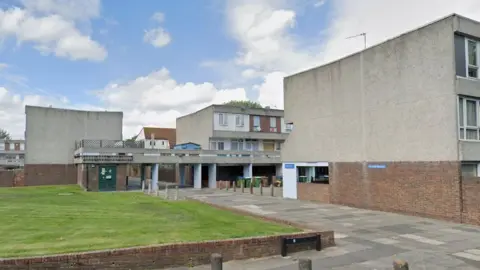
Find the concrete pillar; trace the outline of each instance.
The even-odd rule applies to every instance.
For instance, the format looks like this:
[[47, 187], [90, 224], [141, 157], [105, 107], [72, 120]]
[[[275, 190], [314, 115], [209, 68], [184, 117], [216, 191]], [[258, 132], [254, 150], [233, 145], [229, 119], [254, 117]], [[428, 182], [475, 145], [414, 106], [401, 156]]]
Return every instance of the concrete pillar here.
[[185, 175], [186, 165], [184, 164], [179, 164], [179, 179], [180, 177], [179, 184], [182, 187], [186, 186], [185, 185]]
[[159, 164], [153, 164], [152, 167], [152, 189], [153, 191], [157, 191], [158, 189], [158, 180]]
[[278, 164], [274, 165], [276, 166], [276, 175], [274, 176], [282, 176], [283, 172], [282, 168], [282, 164]]
[[202, 173], [202, 164], [194, 164], [194, 188], [197, 189], [201, 189], [202, 187], [202, 183], [201, 179]]
[[297, 171], [296, 164], [294, 163], [284, 163], [283, 166], [283, 197], [286, 198], [297, 199]]
[[251, 164], [246, 164], [245, 166], [244, 164], [243, 171], [243, 177], [246, 178], [252, 178], [253, 168], [252, 170], [253, 165]]
[[208, 173], [209, 180], [208, 181], [208, 187], [211, 188], [216, 188], [217, 176], [216, 177], [217, 171], [217, 164], [209, 164], [208, 169], [209, 170]]

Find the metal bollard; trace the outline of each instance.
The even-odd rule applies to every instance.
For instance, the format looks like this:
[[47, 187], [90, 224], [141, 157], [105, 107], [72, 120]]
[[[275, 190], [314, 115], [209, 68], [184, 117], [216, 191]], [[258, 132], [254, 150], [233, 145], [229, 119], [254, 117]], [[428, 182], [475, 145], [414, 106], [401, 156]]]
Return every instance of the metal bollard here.
[[227, 181], [226, 184], [226, 191], [229, 191], [230, 183], [230, 181]]
[[272, 183], [270, 186], [270, 194], [273, 198], [274, 196], [274, 186]]
[[250, 194], [253, 194], [253, 181], [251, 181], [250, 184]]
[[211, 255], [211, 269], [214, 270], [222, 270], [223, 268], [223, 259], [221, 254], [215, 253]]
[[233, 192], [236, 192], [236, 183], [237, 183], [235, 180], [233, 187]]
[[175, 201], [178, 200], [179, 191], [179, 187], [177, 186], [176, 185], [175, 197]]
[[260, 195], [263, 196], [263, 185], [261, 182], [260, 187]]
[[299, 268], [297, 269], [302, 270], [312, 270], [312, 263], [311, 259], [299, 259], [298, 266]]
[[402, 260], [401, 260], [398, 259], [393, 262], [393, 269], [396, 270], [408, 270], [409, 268], [409, 267], [408, 263]]
[[142, 187], [142, 192], [146, 191], [145, 190], [145, 180], [143, 180], [141, 185]]
[[241, 192], [244, 193], [244, 182], [242, 179], [241, 184]]

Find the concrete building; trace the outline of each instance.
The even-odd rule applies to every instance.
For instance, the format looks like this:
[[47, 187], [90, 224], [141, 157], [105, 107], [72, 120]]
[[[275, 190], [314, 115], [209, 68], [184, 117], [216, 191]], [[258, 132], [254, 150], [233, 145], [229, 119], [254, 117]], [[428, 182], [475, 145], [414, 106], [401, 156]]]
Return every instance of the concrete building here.
[[74, 153], [76, 149], [76, 141], [83, 139], [88, 143], [88, 139], [102, 140], [122, 140], [122, 126], [123, 112], [91, 111], [86, 111], [30, 106], [25, 106], [26, 120], [26, 130], [25, 135], [26, 143], [25, 148], [26, 152], [25, 163], [25, 185], [72, 184], [77, 183], [77, 172], [74, 162]]
[[[315, 200], [364, 208], [407, 213], [456, 221], [480, 224], [479, 178], [480, 148], [480, 70], [480, 23], [454, 14], [360, 52], [331, 63], [284, 78], [285, 119], [287, 123], [293, 123], [294, 128], [282, 148], [284, 197]], [[326, 180], [317, 182], [325, 184], [299, 183], [299, 170], [304, 170], [308, 182], [317, 178], [316, 171], [327, 175]]]
[[136, 141], [140, 141], [144, 143], [144, 148], [159, 149], [172, 149], [176, 142], [176, 130], [173, 128], [146, 127], [145, 127], [144, 126], [136, 137]]
[[[283, 116], [283, 110], [272, 109], [268, 108], [260, 109], [244, 108], [228, 105], [212, 105], [193, 113], [177, 118], [176, 124], [177, 134], [177, 143], [194, 143], [200, 145], [202, 149], [222, 151], [248, 151], [279, 152], [291, 129], [291, 125], [286, 125]], [[233, 181], [239, 177], [266, 176], [271, 178], [273, 176], [281, 176], [282, 172], [281, 168], [281, 164], [256, 164], [249, 169], [248, 167], [232, 164], [224, 164], [217, 167], [217, 180]]]
[[0, 169], [4, 168], [7, 169], [23, 167], [24, 166], [25, 150], [25, 140], [10, 140], [0, 139]]

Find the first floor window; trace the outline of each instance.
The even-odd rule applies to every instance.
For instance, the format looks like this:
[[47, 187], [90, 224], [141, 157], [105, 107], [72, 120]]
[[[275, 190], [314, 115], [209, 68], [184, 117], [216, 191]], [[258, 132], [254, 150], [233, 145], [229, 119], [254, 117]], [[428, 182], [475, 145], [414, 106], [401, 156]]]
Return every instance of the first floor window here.
[[242, 140], [238, 140], [234, 139], [232, 140], [231, 141], [231, 150], [234, 151], [242, 151], [243, 149], [243, 142]]
[[211, 141], [210, 144], [210, 150], [224, 150], [224, 142], [222, 141]]
[[459, 136], [460, 140], [479, 140], [480, 136], [479, 131], [480, 131], [479, 118], [479, 100], [471, 98], [463, 97], [459, 97], [458, 102], [458, 106]]

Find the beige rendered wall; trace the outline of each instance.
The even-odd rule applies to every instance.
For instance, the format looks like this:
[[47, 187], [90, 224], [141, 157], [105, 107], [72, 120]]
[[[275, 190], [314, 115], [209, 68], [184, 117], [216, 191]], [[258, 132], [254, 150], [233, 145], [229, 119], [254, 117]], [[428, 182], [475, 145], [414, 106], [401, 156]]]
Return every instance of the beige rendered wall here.
[[211, 106], [204, 109], [188, 115], [176, 119], [176, 130], [177, 144], [187, 143], [190, 142], [196, 143], [201, 145], [202, 149], [209, 149], [209, 139], [213, 133], [213, 107]]
[[376, 46], [328, 65], [310, 70], [285, 78], [284, 83], [285, 107], [285, 121], [294, 123], [294, 129], [287, 139], [282, 150], [282, 158], [283, 162], [340, 161], [348, 162], [363, 161], [419, 161], [458, 160], [456, 97], [454, 87], [455, 79], [453, 27], [455, 17], [449, 17]]

